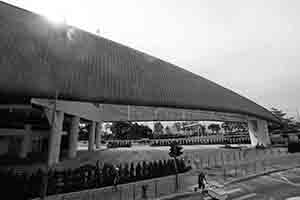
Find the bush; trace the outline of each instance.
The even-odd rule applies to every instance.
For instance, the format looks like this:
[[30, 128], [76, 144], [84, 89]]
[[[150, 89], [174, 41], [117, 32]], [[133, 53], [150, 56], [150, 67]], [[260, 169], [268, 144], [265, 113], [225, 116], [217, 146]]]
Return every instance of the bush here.
[[[41, 197], [45, 181], [48, 180], [47, 189], [47, 195], [51, 195], [63, 193], [72, 192], [88, 189], [103, 187], [113, 185], [115, 177], [119, 174], [119, 184], [142, 180], [156, 177], [160, 177], [175, 174], [176, 172], [174, 159], [163, 160], [139, 163], [135, 166], [134, 163], [121, 165], [118, 165], [119, 171], [116, 170], [116, 166], [106, 163], [104, 163], [101, 169], [98, 161], [95, 165], [89, 164], [73, 169], [67, 169], [62, 171], [52, 170], [47, 172], [47, 173], [40, 170], [32, 174], [24, 173], [18, 173], [11, 170], [6, 170], [0, 171], [0, 184], [5, 186], [8, 189], [1, 190], [0, 195], [2, 196], [9, 195], [11, 199], [30, 199], [38, 197]], [[178, 172], [181, 173], [185, 172], [191, 169], [191, 167], [187, 166], [183, 159], [178, 159], [177, 164]], [[11, 190], [13, 187], [13, 193]]]
[[107, 145], [107, 148], [114, 148], [127, 147], [131, 147], [132, 145], [131, 141], [109, 141]]

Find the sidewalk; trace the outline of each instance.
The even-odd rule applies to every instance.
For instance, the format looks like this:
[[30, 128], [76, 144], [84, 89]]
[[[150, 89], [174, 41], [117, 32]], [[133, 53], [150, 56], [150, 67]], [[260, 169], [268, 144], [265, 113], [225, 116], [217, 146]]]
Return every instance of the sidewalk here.
[[[237, 164], [231, 164], [202, 169], [206, 173], [208, 181], [210, 185], [215, 185], [221, 188], [232, 184], [245, 181], [254, 178], [268, 174], [287, 170], [298, 167], [300, 167], [300, 153], [296, 153], [294, 154], [289, 154], [283, 155], [276, 157], [271, 157], [266, 159], [247, 162], [248, 161], [237, 162]], [[188, 181], [184, 183], [186, 188], [178, 193], [158, 198], [158, 200], [169, 200], [181, 197], [188, 197], [201, 194], [193, 190], [197, 187], [197, 176], [201, 170], [201, 169], [197, 169], [190, 173], [189, 176]]]

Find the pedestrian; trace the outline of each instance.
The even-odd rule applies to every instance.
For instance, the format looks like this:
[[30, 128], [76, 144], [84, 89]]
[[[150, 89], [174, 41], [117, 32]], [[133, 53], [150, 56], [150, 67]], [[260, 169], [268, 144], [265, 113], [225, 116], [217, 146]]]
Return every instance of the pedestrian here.
[[204, 172], [200, 172], [200, 174], [198, 176], [198, 188], [202, 190], [202, 192], [205, 188], [205, 183], [208, 183], [205, 176]]
[[117, 186], [119, 182], [119, 178], [120, 180], [119, 175], [119, 169], [116, 167], [114, 167], [114, 175], [113, 173], [114, 179], [113, 183], [114, 185], [115, 190], [116, 192], [118, 188], [117, 187]]

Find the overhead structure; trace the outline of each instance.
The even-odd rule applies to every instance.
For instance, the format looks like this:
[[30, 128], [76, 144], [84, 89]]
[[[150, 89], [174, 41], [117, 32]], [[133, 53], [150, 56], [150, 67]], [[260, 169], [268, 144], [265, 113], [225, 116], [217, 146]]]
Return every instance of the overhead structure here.
[[[272, 113], [248, 99], [215, 83], [172, 64], [120, 44], [65, 24], [53, 24], [43, 17], [0, 1], [0, 75], [0, 104], [28, 105], [32, 104], [43, 107], [50, 125], [56, 124], [56, 128], [51, 129], [50, 134], [54, 134], [50, 138], [51, 151], [60, 144], [59, 136], [63, 128], [64, 114], [72, 115], [71, 129], [72, 135], [70, 144], [72, 151], [77, 148], [72, 142], [76, 141], [77, 133], [76, 125], [80, 120], [73, 117], [91, 118], [93, 112], [99, 117], [92, 120], [90, 129], [91, 135], [90, 140], [95, 143], [94, 131], [99, 129], [99, 123], [108, 119], [114, 122], [114, 114], [107, 118], [99, 116], [104, 113], [95, 111], [94, 104], [117, 104], [128, 109], [139, 109], [138, 113], [127, 110], [127, 119], [140, 121], [144, 117], [145, 121], [158, 119], [157, 115], [166, 120], [200, 119], [204, 114], [211, 120], [231, 119], [246, 121], [250, 118], [256, 120], [276, 122], [280, 122]], [[56, 121], [51, 121], [50, 105], [57, 96]], [[174, 114], [163, 117], [156, 108], [161, 108]], [[54, 152], [49, 162], [57, 162], [58, 152]], [[27, 125], [28, 121], [24, 122], [26, 132], [35, 127]], [[82, 102], [89, 102], [89, 104], [81, 110]], [[24, 144], [29, 144], [28, 137], [24, 137]], [[71, 157], [77, 155], [73, 152], [67, 153]], [[84, 110], [92, 105], [91, 111]], [[95, 149], [92, 144], [90, 150]], [[24, 148], [24, 153], [29, 150]], [[74, 111], [68, 109], [73, 107]], [[183, 113], [190, 113], [190, 116]], [[59, 107], [63, 104], [67, 105]]]
[[0, 95], [8, 101], [21, 101], [31, 97], [44, 98], [54, 98], [58, 92], [59, 99], [129, 105], [167, 107], [215, 111], [244, 114], [258, 117], [265, 120], [278, 121], [270, 112], [253, 102], [211, 81], [171, 64], [146, 54], [98, 36], [88, 33], [77, 28], [65, 25], [58, 25], [52, 24], [42, 17], [24, 10], [6, 4], [0, 3], [0, 33], [1, 65], [0, 72], [1, 76], [0, 83]]

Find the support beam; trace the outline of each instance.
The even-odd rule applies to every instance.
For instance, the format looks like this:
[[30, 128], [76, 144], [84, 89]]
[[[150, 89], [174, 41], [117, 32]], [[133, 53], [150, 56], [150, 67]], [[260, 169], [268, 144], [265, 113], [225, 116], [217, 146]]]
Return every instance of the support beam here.
[[94, 121], [92, 121], [89, 127], [89, 138], [88, 147], [88, 151], [94, 151], [95, 149], [95, 130], [96, 122]]
[[26, 124], [24, 128], [26, 134], [23, 136], [21, 144], [20, 155], [19, 153], [20, 158], [26, 158], [28, 153], [31, 152], [32, 148], [31, 146], [32, 146], [31, 129], [31, 125], [27, 124]]
[[[49, 122], [50, 122], [51, 127], [50, 132], [48, 144], [48, 165], [50, 166], [59, 162], [59, 159], [61, 147], [60, 146], [61, 142], [62, 130], [63, 126], [64, 114], [62, 111], [57, 111], [54, 113], [55, 115], [53, 119], [52, 114], [53, 116], [53, 111], [49, 109], [45, 109], [45, 112]], [[53, 125], [52, 123], [53, 121]]]
[[[92, 103], [80, 102], [72, 101], [68, 101], [56, 100], [56, 109], [64, 112], [70, 115], [79, 116], [82, 118], [92, 121], [101, 121], [105, 122], [122, 121], [188, 121], [220, 121], [247, 122], [247, 117], [241, 114], [218, 112], [213, 111], [195, 110], [186, 109], [170, 108], [156, 107], [134, 106], [121, 105], [107, 104], [102, 104], [101, 107]], [[51, 109], [53, 109], [53, 100], [49, 99], [40, 99], [32, 98], [31, 103]]]
[[71, 120], [71, 124], [69, 136], [69, 141], [68, 158], [70, 158], [71, 159], [76, 157], [77, 153], [78, 139], [79, 129], [80, 117], [76, 116], [73, 116]]
[[265, 120], [255, 119], [249, 119], [248, 124], [249, 132], [251, 143], [252, 146], [256, 146], [258, 144], [266, 146], [269, 146], [271, 143], [269, 135], [267, 122]]
[[95, 130], [96, 138], [96, 148], [99, 149], [101, 145], [101, 141], [102, 127], [102, 122], [97, 122], [96, 125], [96, 132]]

